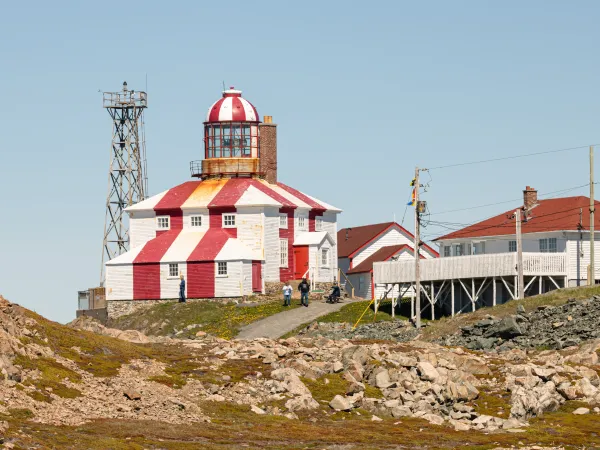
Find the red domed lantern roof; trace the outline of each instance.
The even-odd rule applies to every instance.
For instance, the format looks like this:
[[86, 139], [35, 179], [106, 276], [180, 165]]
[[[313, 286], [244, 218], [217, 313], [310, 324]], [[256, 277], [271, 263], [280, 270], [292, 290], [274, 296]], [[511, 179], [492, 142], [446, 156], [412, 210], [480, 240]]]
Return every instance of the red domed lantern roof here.
[[206, 123], [225, 122], [252, 122], [259, 123], [260, 121], [256, 108], [249, 102], [241, 96], [242, 92], [232, 87], [228, 90], [223, 91], [223, 97], [217, 101], [209, 108], [206, 119]]

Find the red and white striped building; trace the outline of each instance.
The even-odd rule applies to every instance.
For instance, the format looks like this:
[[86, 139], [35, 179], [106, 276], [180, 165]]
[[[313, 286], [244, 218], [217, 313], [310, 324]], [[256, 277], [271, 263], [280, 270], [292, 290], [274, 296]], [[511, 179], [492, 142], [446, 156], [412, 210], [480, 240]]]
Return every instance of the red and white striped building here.
[[339, 209], [277, 181], [276, 153], [276, 126], [268, 115], [262, 124], [253, 105], [241, 97], [241, 92], [233, 89], [224, 92], [221, 99], [211, 106], [204, 124], [205, 159], [191, 164], [192, 176], [200, 179], [186, 182], [127, 208], [130, 218], [130, 251], [106, 263], [106, 294], [108, 302], [120, 301], [172, 299], [178, 295], [180, 273], [185, 275], [187, 298], [236, 297], [265, 291], [265, 283], [299, 279], [306, 275], [318, 282], [332, 282], [337, 272], [337, 216]]

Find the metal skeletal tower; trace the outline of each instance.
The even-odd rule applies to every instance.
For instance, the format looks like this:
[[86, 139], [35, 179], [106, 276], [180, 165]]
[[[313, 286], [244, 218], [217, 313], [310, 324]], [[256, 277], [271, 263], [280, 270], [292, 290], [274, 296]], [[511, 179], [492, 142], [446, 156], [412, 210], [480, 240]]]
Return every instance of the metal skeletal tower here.
[[125, 81], [121, 92], [103, 92], [103, 107], [107, 109], [113, 121], [112, 143], [110, 153], [110, 160], [103, 245], [100, 284], [104, 286], [104, 263], [129, 250], [129, 232], [127, 219], [124, 209], [145, 199], [148, 193], [144, 125], [143, 114], [147, 106], [147, 92], [129, 90]]

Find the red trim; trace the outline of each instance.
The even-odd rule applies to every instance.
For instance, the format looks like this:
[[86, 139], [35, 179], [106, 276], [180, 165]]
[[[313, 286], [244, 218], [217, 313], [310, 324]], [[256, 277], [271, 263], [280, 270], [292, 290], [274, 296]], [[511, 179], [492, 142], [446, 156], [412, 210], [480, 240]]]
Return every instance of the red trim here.
[[283, 205], [283, 207], [290, 208], [297, 208], [297, 205], [293, 203], [289, 200], [266, 185], [258, 181], [253, 179], [250, 184], [255, 187], [275, 200]]
[[219, 117], [222, 103], [224, 102], [226, 97], [224, 95], [223, 98], [219, 99], [212, 107], [208, 116], [208, 122], [219, 122]]
[[209, 228], [208, 230], [194, 249], [190, 254], [187, 260], [188, 262], [209, 261], [214, 261], [217, 256], [227, 241], [232, 236], [220, 229]]
[[228, 207], [224, 208], [213, 209], [209, 210], [209, 229], [217, 230], [221, 230], [226, 233], [232, 237], [237, 238], [237, 223], [235, 228], [223, 228], [223, 214], [236, 213], [236, 207]]
[[[398, 245], [382, 247], [375, 252], [364, 260], [354, 268], [352, 266], [348, 268], [347, 274], [365, 273], [372, 270], [372, 266], [374, 262], [388, 261], [393, 257], [406, 250], [414, 256], [414, 250], [409, 244], [403, 244], [399, 246]], [[386, 253], [385, 249], [389, 249], [393, 247], [398, 247], [398, 249], [384, 258], [378, 259], [381, 257], [381, 253]], [[426, 259], [421, 253], [420, 258], [422, 259]]]
[[243, 105], [240, 99], [240, 96], [232, 96], [232, 121], [237, 121], [241, 122], [246, 120], [245, 110]]
[[310, 212], [309, 210], [308, 223], [308, 228], [309, 232], [314, 232], [316, 231], [316, 227], [315, 220], [316, 222], [316, 217], [322, 217], [322, 215], [320, 211], [311, 210]]
[[203, 261], [201, 262], [195, 261], [187, 263], [187, 294], [188, 298], [211, 298], [215, 296], [215, 263], [212, 261]]
[[201, 183], [201, 181], [188, 181], [169, 190], [167, 192], [154, 208], [154, 211], [159, 215], [167, 215], [163, 213], [163, 211], [179, 209], [196, 189]]
[[246, 190], [252, 183], [252, 180], [247, 178], [232, 178], [227, 181], [208, 205], [208, 208], [223, 207], [232, 207], [239, 200]]
[[313, 210], [314, 209], [321, 211], [325, 211], [327, 209], [321, 205], [301, 192], [284, 184], [280, 182], [277, 182], [277, 185], [310, 206]]
[[156, 300], [161, 298], [160, 279], [160, 263], [154, 263], [150, 264], [133, 264], [133, 300]]
[[258, 293], [262, 293], [262, 266], [261, 261], [252, 261], [252, 288], [253, 292]]
[[166, 252], [171, 246], [182, 230], [169, 230], [146, 243], [143, 248], [133, 261], [134, 267], [136, 264], [159, 263]]

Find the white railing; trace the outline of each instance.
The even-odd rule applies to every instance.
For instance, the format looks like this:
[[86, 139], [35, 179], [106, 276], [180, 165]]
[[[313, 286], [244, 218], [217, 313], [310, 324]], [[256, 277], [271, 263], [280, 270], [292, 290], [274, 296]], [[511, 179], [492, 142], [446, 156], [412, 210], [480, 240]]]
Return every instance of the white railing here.
[[[517, 253], [501, 253], [499, 254], [489, 254], [439, 258], [420, 260], [421, 277], [422, 281], [433, 281], [450, 279], [495, 277], [516, 275]], [[523, 259], [524, 275], [567, 275], [567, 253], [523, 253]], [[374, 280], [375, 284], [406, 282], [414, 282], [415, 274], [415, 268], [414, 261], [405, 261], [378, 262], [374, 264]]]

